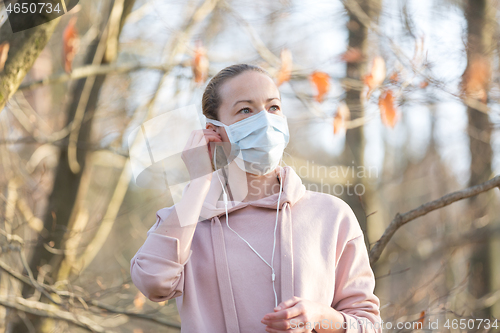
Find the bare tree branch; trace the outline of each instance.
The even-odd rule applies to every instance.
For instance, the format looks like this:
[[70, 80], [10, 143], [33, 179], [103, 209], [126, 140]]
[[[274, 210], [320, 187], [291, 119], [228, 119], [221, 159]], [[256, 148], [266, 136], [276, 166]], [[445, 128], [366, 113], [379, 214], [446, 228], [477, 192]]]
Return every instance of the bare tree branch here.
[[[43, 283], [36, 283], [36, 284], [44, 289], [44, 295], [48, 292], [55, 293], [60, 297], [78, 299], [87, 311], [88, 309], [88, 305], [90, 305], [105, 311], [117, 314], [122, 314], [128, 316], [151, 321], [166, 326], [174, 328], [179, 328], [181, 327], [179, 323], [172, 322], [159, 316], [154, 316], [144, 313], [120, 309], [93, 299], [89, 297], [84, 297], [68, 291], [58, 289], [50, 285]], [[15, 270], [4, 262], [0, 260], [0, 268], [13, 277], [26, 284], [36, 287], [35, 282], [28, 277], [25, 276]]]
[[27, 300], [21, 297], [14, 298], [15, 302], [5, 296], [0, 296], [0, 305], [13, 309], [41, 317], [57, 319], [66, 321], [75, 325], [93, 332], [113, 332], [105, 329], [88, 318], [78, 314], [60, 310], [53, 306], [45, 303]]
[[375, 244], [370, 251], [369, 256], [371, 265], [378, 261], [382, 252], [385, 248], [389, 241], [398, 229], [405, 224], [413, 220], [430, 212], [446, 206], [460, 200], [468, 198], [487, 191], [496, 187], [500, 187], [500, 175], [499, 175], [484, 183], [461, 190], [456, 192], [450, 193], [436, 200], [424, 204], [417, 208], [403, 214], [397, 213], [395, 217], [391, 222], [384, 232], [382, 236]]
[[108, 74], [119, 74], [126, 73], [142, 69], [149, 69], [165, 71], [165, 66], [162, 64], [149, 64], [151, 65], [136, 63], [132, 63], [118, 64], [114, 63], [112, 64], [83, 66], [78, 68], [73, 69], [71, 73], [62, 73], [53, 75], [40, 80], [37, 80], [20, 85], [18, 90], [28, 90], [47, 85], [61, 83], [86, 77]]
[[[150, 64], [146, 64], [138, 62], [131, 62], [129, 63], [117, 64], [117, 63], [98, 65], [89, 65], [73, 69], [71, 73], [63, 73], [55, 74], [45, 78], [25, 83], [20, 85], [18, 90], [29, 90], [48, 85], [62, 83], [72, 80], [93, 76], [108, 74], [122, 74], [146, 69], [147, 70], [157, 70], [164, 73], [168, 70], [166, 63]], [[173, 66], [180, 67], [190, 67], [191, 65], [190, 60], [186, 61], [181, 61]], [[212, 76], [216, 74], [215, 70], [209, 71], [209, 76]]]
[[466, 105], [488, 115], [490, 109], [488, 105], [478, 100], [466, 96], [462, 96], [447, 89], [443, 83], [430, 75], [424, 73], [412, 63], [411, 59], [409, 59], [394, 40], [382, 32], [380, 28], [363, 10], [356, 1], [350, 0], [341, 0], [344, 5], [352, 14], [356, 16], [361, 23], [366, 27], [371, 29], [378, 35], [388, 40], [394, 53], [394, 54], [401, 64], [411, 69], [414, 73], [419, 75], [424, 78], [427, 82], [431, 83], [436, 87], [450, 95], [451, 95], [460, 100]]
[[[129, 158], [125, 162], [117, 184], [113, 192], [110, 202], [97, 231], [94, 237], [87, 246], [83, 254], [77, 260], [75, 264], [78, 268], [85, 269], [92, 261], [98, 253], [107, 239], [115, 222], [118, 211], [122, 203], [132, 175]], [[171, 50], [168, 55], [166, 66], [168, 67], [157, 86], [155, 92], [145, 107], [147, 111], [145, 115], [148, 119], [151, 115], [152, 107], [167, 76], [175, 65], [175, 60], [176, 55], [181, 54], [185, 51], [189, 38], [193, 32], [193, 28], [201, 21], [205, 19], [213, 10], [220, 0], [205, 0], [194, 12], [183, 25], [180, 34], [173, 38], [171, 45], [170, 43]], [[132, 146], [136, 144], [138, 137], [134, 137]]]

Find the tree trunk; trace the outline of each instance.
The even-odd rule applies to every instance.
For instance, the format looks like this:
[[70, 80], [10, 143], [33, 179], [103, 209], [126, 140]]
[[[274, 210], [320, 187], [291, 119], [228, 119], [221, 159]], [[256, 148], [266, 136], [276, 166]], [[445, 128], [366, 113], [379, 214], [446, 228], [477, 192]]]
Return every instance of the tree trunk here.
[[[71, 101], [68, 107], [66, 126], [75, 120], [80, 99], [84, 97], [84, 87], [87, 80], [93, 80], [86, 104], [77, 140], [76, 159], [79, 165], [78, 170], [75, 174], [68, 157], [68, 149], [69, 139], [65, 138], [65, 144], [61, 148], [53, 188], [48, 203], [44, 219], [44, 228], [49, 232], [48, 237], [44, 238], [40, 235], [34, 248], [29, 265], [36, 280], [38, 273], [38, 268], [46, 264], [50, 264], [50, 270], [46, 277], [51, 282], [55, 282], [64, 255], [51, 252], [47, 250], [48, 246], [57, 249], [64, 249], [65, 235], [74, 217], [73, 211], [77, 206], [76, 199], [81, 186], [86, 186], [81, 183], [85, 170], [87, 155], [87, 149], [90, 145], [90, 136], [93, 123], [93, 115], [96, 109], [100, 91], [105, 79], [106, 75], [99, 75], [94, 78], [79, 79], [74, 85], [71, 94]], [[113, 7], [112, 1], [101, 27], [100, 33], [87, 49], [84, 61], [84, 65], [92, 64], [96, 56], [101, 38], [108, 38], [109, 35], [105, 35], [105, 28]], [[32, 322], [37, 332], [48, 332], [53, 320], [36, 317], [32, 317]], [[118, 38], [126, 17], [130, 12], [135, 0], [125, 0], [120, 17], [118, 35], [112, 37]], [[114, 59], [116, 50], [109, 50], [109, 45], [117, 45], [111, 43], [107, 39], [105, 53], [100, 55], [98, 61], [102, 64]], [[35, 291], [31, 286], [23, 285], [23, 297], [28, 298]], [[26, 332], [27, 328], [23, 322], [19, 321], [12, 332]]]
[[[346, 130], [346, 139], [345, 146], [342, 158], [343, 164], [354, 169], [355, 176], [364, 169], [364, 157], [365, 141], [364, 137], [363, 126]], [[365, 233], [365, 241], [368, 245], [367, 234], [367, 215], [365, 203], [370, 198], [370, 190], [365, 178], [356, 178], [355, 183], [348, 189], [345, 190], [352, 194], [344, 195], [344, 199], [350, 206], [353, 210], [359, 222], [361, 228]], [[368, 30], [366, 26], [359, 20], [357, 16], [349, 11], [349, 19], [347, 26], [349, 34], [348, 48], [356, 48], [360, 50], [365, 59], [367, 59], [367, 42]], [[364, 117], [364, 107], [360, 99], [360, 90], [346, 88], [346, 96], [345, 101], [350, 111], [352, 120]], [[366, 61], [361, 62], [352, 62], [347, 63], [347, 69], [346, 78], [361, 81], [366, 71]], [[361, 0], [356, 1], [364, 12], [371, 18], [378, 17], [381, 5], [381, 0]]]
[[[496, 11], [490, 0], [467, 0], [465, 12], [468, 29], [467, 52], [468, 63], [464, 76], [464, 84], [468, 76], [478, 71], [474, 65], [476, 61], [488, 62], [493, 40], [493, 27]], [[492, 127], [488, 115], [469, 106], [467, 110], [469, 123], [470, 152], [471, 156], [469, 186], [477, 185], [491, 178], [492, 148], [490, 142]], [[476, 299], [483, 297], [490, 292], [490, 257], [489, 244], [491, 240], [485, 242], [474, 244], [471, 250], [470, 265], [469, 293]], [[469, 201], [471, 216], [471, 227], [478, 226], [475, 222], [481, 219], [491, 219], [487, 210], [488, 202], [487, 198], [488, 194], [472, 197]], [[473, 314], [476, 318], [489, 318], [490, 314], [489, 308], [475, 310]]]

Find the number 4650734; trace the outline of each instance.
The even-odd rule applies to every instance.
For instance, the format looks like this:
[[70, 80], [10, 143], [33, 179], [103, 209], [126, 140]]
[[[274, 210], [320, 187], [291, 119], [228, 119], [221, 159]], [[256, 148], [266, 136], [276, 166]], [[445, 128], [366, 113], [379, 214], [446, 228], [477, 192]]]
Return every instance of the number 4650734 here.
[[43, 13], [41, 12], [50, 13], [54, 12], [60, 14], [61, 10], [58, 3], [53, 8], [52, 3], [48, 2], [47, 3], [39, 2], [37, 3], [33, 2], [29, 4], [27, 3], [18, 4], [20, 3], [14, 3], [16, 4], [9, 3], [6, 10], [9, 15], [11, 12], [18, 13]]
[[476, 329], [474, 328], [480, 329], [482, 324], [484, 326], [481, 328], [488, 329], [493, 328], [497, 329], [499, 327], [498, 323], [498, 319], [496, 319], [492, 322], [488, 319], [448, 319], [443, 326], [447, 328], [458, 329]]

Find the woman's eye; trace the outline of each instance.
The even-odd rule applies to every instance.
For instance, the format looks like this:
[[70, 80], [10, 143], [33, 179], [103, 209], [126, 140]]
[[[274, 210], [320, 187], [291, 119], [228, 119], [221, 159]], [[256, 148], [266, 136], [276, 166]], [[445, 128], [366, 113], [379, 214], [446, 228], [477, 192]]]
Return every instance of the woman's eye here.
[[[274, 105], [270, 107], [270, 111], [276, 111], [280, 110], [279, 106], [275, 105]], [[276, 108], [273, 110], [271, 109]]]
[[[243, 108], [245, 109], [242, 109], [238, 112], [243, 113], [246, 114], [244, 113], [249, 113], [252, 111], [248, 108]], [[244, 111], [249, 111], [247, 112]]]

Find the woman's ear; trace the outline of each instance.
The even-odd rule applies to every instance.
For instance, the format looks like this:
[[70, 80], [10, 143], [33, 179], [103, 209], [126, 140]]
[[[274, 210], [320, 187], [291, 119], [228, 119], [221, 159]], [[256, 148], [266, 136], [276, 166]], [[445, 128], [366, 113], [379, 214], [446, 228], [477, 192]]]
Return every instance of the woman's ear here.
[[206, 129], [210, 129], [218, 133], [217, 126], [213, 125], [215, 124], [209, 123], [207, 121], [206, 128]]

